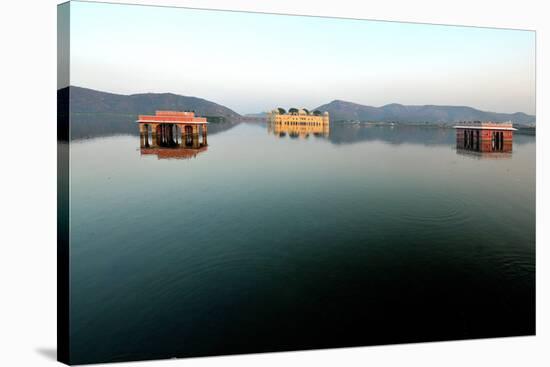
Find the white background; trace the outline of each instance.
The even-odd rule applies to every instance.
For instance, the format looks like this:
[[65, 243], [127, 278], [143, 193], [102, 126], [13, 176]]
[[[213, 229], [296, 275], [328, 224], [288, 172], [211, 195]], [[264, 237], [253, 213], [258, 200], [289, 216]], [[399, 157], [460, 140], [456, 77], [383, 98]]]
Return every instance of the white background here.
[[[56, 334], [56, 0], [16, 1], [0, 2], [0, 109], [0, 170], [0, 362], [0, 366], [38, 366], [55, 364]], [[301, 352], [140, 362], [138, 366], [240, 366], [319, 365], [424, 366], [520, 366], [550, 366], [549, 284], [548, 229], [548, 194], [543, 193], [543, 186], [548, 184], [548, 169], [542, 165], [549, 160], [545, 140], [550, 138], [546, 118], [550, 96], [548, 79], [550, 23], [543, 1], [497, 1], [463, 0], [458, 1], [418, 0], [413, 1], [381, 0], [374, 2], [341, 0], [328, 2], [308, 0], [248, 1], [244, 0], [180, 1], [148, 1], [131, 2], [209, 8], [391, 20], [533, 29], [537, 30], [537, 328], [537, 337], [529, 337], [355, 348]]]

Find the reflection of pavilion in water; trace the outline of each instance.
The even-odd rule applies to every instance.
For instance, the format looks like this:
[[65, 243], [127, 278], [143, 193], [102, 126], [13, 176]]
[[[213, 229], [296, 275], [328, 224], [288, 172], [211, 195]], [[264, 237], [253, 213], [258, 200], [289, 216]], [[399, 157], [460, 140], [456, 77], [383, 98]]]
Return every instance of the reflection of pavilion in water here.
[[456, 131], [456, 142], [457, 152], [466, 152], [477, 153], [478, 156], [490, 156], [494, 158], [509, 156], [512, 151], [513, 137], [513, 131], [518, 130], [513, 127], [511, 122], [502, 123], [488, 122], [473, 122], [469, 123], [465, 123], [455, 127]]
[[485, 152], [463, 149], [456, 149], [457, 154], [461, 155], [475, 159], [496, 159], [494, 160], [503, 159], [507, 159], [512, 157], [512, 152], [510, 151], [505, 152], [505, 151]]
[[141, 154], [153, 154], [157, 155], [159, 159], [166, 158], [191, 158], [207, 149], [207, 118], [195, 117], [194, 112], [156, 111], [156, 115], [139, 115], [138, 121], [140, 132], [140, 142]]
[[198, 154], [203, 152], [207, 150], [206, 146], [197, 149], [189, 148], [184, 147], [184, 148], [177, 147], [171, 148], [141, 148], [140, 151], [142, 155], [156, 155], [158, 159], [188, 159], [195, 158]]

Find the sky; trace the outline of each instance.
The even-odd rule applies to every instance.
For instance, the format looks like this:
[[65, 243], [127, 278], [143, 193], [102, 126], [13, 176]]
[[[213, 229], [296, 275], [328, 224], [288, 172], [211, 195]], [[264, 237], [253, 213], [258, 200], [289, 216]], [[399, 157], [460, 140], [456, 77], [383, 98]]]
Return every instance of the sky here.
[[396, 103], [415, 105], [465, 105], [487, 111], [535, 113], [535, 32], [531, 31], [313, 17], [83, 2], [71, 2], [70, 42], [71, 60], [70, 85], [123, 94], [155, 92], [167, 92], [203, 98], [226, 106], [242, 114], [268, 111], [278, 106], [314, 108], [336, 99], [374, 106]]

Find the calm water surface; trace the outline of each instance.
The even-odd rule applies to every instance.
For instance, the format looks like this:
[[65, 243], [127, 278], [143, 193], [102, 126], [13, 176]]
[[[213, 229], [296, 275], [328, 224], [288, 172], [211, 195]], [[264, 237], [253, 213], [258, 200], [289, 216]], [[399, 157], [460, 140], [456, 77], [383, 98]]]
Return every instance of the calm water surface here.
[[208, 137], [209, 148], [192, 159], [160, 159], [140, 154], [138, 136], [112, 136], [74, 142], [71, 146], [71, 334], [74, 361], [81, 362], [190, 356], [533, 334], [535, 330], [535, 136], [515, 135], [512, 155], [484, 156], [456, 152], [454, 130], [416, 127], [379, 127], [360, 124], [331, 126], [330, 137], [282, 138], [269, 133], [266, 124], [242, 124]]

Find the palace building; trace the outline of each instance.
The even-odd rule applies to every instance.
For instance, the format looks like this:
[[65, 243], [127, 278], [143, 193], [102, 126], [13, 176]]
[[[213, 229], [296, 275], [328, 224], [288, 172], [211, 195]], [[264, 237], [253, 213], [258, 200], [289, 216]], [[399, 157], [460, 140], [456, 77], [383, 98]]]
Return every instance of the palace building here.
[[320, 111], [309, 112], [308, 110], [304, 109], [299, 109], [291, 108], [288, 113], [282, 109], [276, 109], [272, 111], [268, 114], [268, 122], [286, 125], [311, 124], [329, 124], [329, 116], [328, 112], [321, 113]]
[[494, 122], [488, 121], [484, 122], [478, 121], [469, 122], [459, 123], [461, 124], [453, 127], [456, 129], [456, 139], [457, 149], [473, 151], [482, 153], [497, 152], [512, 152], [513, 134], [517, 129], [513, 128], [512, 122]]
[[291, 137], [306, 137], [313, 133], [316, 136], [328, 136], [329, 132], [329, 115], [327, 111], [323, 113], [319, 111], [310, 112], [305, 109], [299, 109], [291, 108], [288, 113], [284, 109], [280, 108], [272, 111], [268, 114], [269, 131], [281, 137], [288, 135]]

